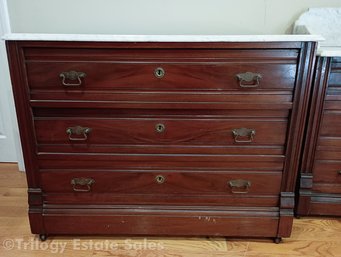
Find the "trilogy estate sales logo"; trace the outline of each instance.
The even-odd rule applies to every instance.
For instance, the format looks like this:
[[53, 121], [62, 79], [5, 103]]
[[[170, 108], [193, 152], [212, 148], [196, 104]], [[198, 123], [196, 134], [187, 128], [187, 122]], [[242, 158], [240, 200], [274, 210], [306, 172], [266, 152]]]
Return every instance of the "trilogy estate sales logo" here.
[[31, 251], [48, 251], [54, 254], [60, 254], [64, 253], [66, 249], [74, 250], [79, 251], [106, 251], [129, 250], [163, 250], [164, 248], [163, 244], [159, 242], [149, 240], [145, 238], [142, 240], [124, 239], [126, 240], [86, 240], [76, 239], [65, 241], [60, 240], [55, 242], [54, 240], [42, 242], [35, 238], [23, 239], [25, 238], [15, 238], [13, 239], [6, 239], [2, 241], [2, 247], [8, 251], [12, 250]]

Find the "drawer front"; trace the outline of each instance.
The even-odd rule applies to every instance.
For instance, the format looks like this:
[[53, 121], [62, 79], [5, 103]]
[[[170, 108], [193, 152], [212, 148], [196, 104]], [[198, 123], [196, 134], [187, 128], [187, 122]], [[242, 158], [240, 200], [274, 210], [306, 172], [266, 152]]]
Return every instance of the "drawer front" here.
[[341, 149], [341, 138], [339, 137], [319, 137], [318, 142], [317, 150], [322, 150], [320, 151], [328, 150], [332, 151], [336, 148], [337, 148]]
[[274, 145], [283, 146], [286, 140], [287, 122], [286, 118], [256, 119], [249, 118], [241, 119], [207, 119], [203, 118], [199, 119], [189, 118], [184, 119], [178, 118], [116, 118], [108, 119], [86, 118], [72, 118], [74, 117], [54, 118], [43, 117], [35, 119], [36, 136], [38, 145], [51, 144], [62, 144], [66, 145], [75, 144], [85, 144], [89, 147], [96, 144], [105, 145], [172, 145], [172, 146], [181, 145], [229, 146], [233, 145], [238, 146]]
[[325, 110], [323, 115], [322, 122], [320, 130], [320, 134], [321, 140], [326, 139], [328, 139], [328, 137], [341, 137], [341, 110]]
[[130, 61], [109, 63], [105, 62], [31, 62], [27, 63], [28, 82], [32, 90], [46, 90], [61, 91], [66, 95], [74, 90], [90, 91], [135, 90], [142, 91], [159, 90], [157, 91], [182, 90], [241, 90], [245, 91], [260, 90], [287, 90], [292, 91], [295, 83], [296, 71], [296, 64], [268, 63], [263, 60], [253, 63], [248, 63], [242, 60], [238, 60], [238, 62], [232, 62], [221, 60], [204, 61], [200, 62], [194, 60], [190, 62], [175, 62], [171, 60], [164, 62], [156, 62], [148, 60], [140, 61]]
[[44, 209], [44, 214], [42, 220], [44, 224], [45, 231], [51, 234], [66, 235], [109, 235], [118, 235], [123, 237], [128, 235], [135, 236], [149, 236], [153, 235], [164, 236], [217, 236], [244, 237], [250, 235], [254, 237], [276, 237], [278, 234], [278, 224], [280, 223], [277, 208], [243, 208], [225, 211], [220, 209], [216, 210], [201, 208], [200, 210], [184, 209], [165, 209], [152, 207], [148, 206], [143, 208], [134, 206], [128, 208], [119, 208], [104, 210], [99, 208], [90, 210], [85, 207], [81, 207], [74, 210], [48, 208]]
[[[121, 203], [146, 203], [169, 204], [173, 203], [182, 204], [211, 204], [215, 205], [225, 203], [236, 204], [235, 197], [240, 199], [244, 204], [253, 202], [248, 199], [244, 199], [252, 196], [261, 196], [265, 197], [265, 204], [275, 204], [280, 191], [281, 179], [281, 172], [218, 172], [210, 170], [199, 171], [179, 171], [175, 170], [169, 171], [112, 171], [61, 171], [45, 170], [40, 173], [42, 188], [46, 196], [46, 200], [51, 202], [57, 201], [59, 197], [70, 197], [69, 203], [74, 202], [80, 204], [99, 204], [96, 199], [104, 202]], [[260, 203], [256, 198], [255, 202]]]
[[315, 156], [316, 160], [317, 160], [336, 161], [341, 160], [340, 155], [341, 157], [341, 149], [337, 148], [326, 148], [327, 150], [326, 149], [325, 151], [325, 147], [319, 147], [317, 151]]
[[319, 183], [333, 183], [340, 184], [341, 186], [341, 159], [338, 161], [331, 161], [317, 160], [314, 167], [313, 172], [314, 176], [313, 177], [314, 182]]
[[[67, 81], [67, 76], [64, 84], [80, 84], [80, 90], [101, 90], [132, 89], [141, 91], [148, 90], [236, 90], [279, 89], [292, 90], [294, 86], [299, 52], [293, 49], [263, 49], [259, 50], [243, 49], [170, 49], [108, 48], [104, 49], [92, 48], [81, 49], [77, 48], [33, 48], [25, 48], [25, 56], [28, 80], [30, 88], [34, 90], [73, 90], [74, 86], [63, 85], [63, 79], [60, 74], [71, 71], [82, 72], [87, 75], [78, 78], [77, 74]], [[252, 72], [262, 77], [246, 76], [240, 81], [236, 75], [248, 72]], [[253, 87], [242, 87], [246, 83]]]
[[[317, 146], [317, 156], [324, 156], [328, 155], [332, 154], [331, 152], [341, 148], [341, 108], [341, 102], [336, 102], [339, 104], [333, 104], [333, 108], [331, 105], [331, 101], [327, 101], [324, 112], [322, 118]], [[339, 106], [340, 110], [334, 108]], [[325, 158], [330, 159], [329, 155]], [[326, 157], [318, 157], [323, 159]], [[336, 159], [340, 159], [337, 156]]]
[[313, 191], [317, 193], [332, 194], [341, 194], [341, 184], [333, 183], [314, 183], [312, 189]]

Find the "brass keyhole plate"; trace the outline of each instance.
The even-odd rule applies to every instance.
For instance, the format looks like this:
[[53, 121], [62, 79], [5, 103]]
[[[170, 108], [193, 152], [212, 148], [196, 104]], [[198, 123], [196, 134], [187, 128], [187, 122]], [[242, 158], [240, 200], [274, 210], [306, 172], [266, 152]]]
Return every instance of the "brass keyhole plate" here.
[[157, 175], [155, 178], [156, 182], [159, 184], [161, 184], [165, 182], [166, 178], [165, 177], [161, 175]]
[[164, 69], [160, 67], [159, 67], [154, 70], [154, 74], [156, 78], [160, 78], [164, 77], [165, 73]]
[[164, 132], [166, 128], [164, 124], [158, 123], [160, 124], [156, 124], [155, 127], [156, 132], [160, 133]]

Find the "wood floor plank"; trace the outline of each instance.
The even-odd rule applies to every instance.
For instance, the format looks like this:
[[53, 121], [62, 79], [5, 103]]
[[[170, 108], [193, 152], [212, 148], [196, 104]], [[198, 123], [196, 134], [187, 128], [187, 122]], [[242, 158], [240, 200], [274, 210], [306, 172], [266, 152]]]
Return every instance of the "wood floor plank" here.
[[[201, 237], [195, 238], [168, 237], [124, 237], [126, 238], [112, 236], [112, 237], [83, 236], [78, 238], [83, 242], [87, 242], [90, 240], [94, 241], [95, 243], [103, 241], [108, 241], [116, 243], [118, 247], [122, 249], [129, 244], [138, 246], [149, 243], [158, 245], [162, 245], [163, 248], [172, 251], [178, 251], [199, 252], [203, 251], [214, 252], [224, 252], [229, 251], [228, 248], [232, 249], [235, 252], [245, 252], [245, 246], [243, 247], [241, 243], [234, 244], [232, 241], [229, 247], [227, 247], [226, 239], [222, 238], [205, 238]], [[69, 237], [62, 237], [59, 236], [52, 239], [65, 240], [73, 240]]]
[[9, 188], [10, 187], [0, 187], [0, 196], [5, 197], [22, 197], [27, 199], [27, 188], [25, 187], [21, 187], [17, 188], [13, 187]]
[[336, 241], [341, 242], [341, 219], [333, 218], [335, 219], [329, 218], [303, 218], [299, 219], [295, 219], [293, 228], [292, 237], [298, 240], [311, 240], [313, 239], [321, 241]]
[[332, 257], [341, 256], [341, 243], [333, 241], [329, 242], [325, 241], [311, 241], [303, 240], [305, 241], [297, 240], [285, 240], [280, 244], [275, 244], [269, 245], [268, 243], [256, 242], [250, 242], [246, 256], [251, 256], [259, 254], [262, 254], [262, 256], [271, 255], [282, 257], [290, 255], [294, 256], [298, 256], [321, 257]]
[[0, 166], [0, 175], [1, 187], [12, 188], [10, 187], [23, 188], [27, 188], [26, 178], [26, 174], [23, 172], [18, 171], [18, 168], [16, 164], [6, 163], [1, 163]]
[[122, 250], [117, 250], [119, 251], [109, 252], [95, 252], [93, 256], [100, 257], [112, 256], [113, 257], [226, 257], [230, 256], [237, 257], [244, 257], [244, 254], [239, 254], [231, 253], [231, 255], [228, 253], [220, 253], [198, 252], [194, 252], [172, 251], [129, 251], [129, 252]]

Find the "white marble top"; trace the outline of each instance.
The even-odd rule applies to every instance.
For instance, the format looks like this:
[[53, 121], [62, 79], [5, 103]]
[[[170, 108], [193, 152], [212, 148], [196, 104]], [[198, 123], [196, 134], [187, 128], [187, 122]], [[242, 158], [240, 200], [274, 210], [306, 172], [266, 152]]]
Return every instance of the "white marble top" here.
[[305, 41], [320, 41], [324, 39], [318, 35], [252, 35], [110, 35], [88, 34], [46, 34], [24, 33], [12, 33], [4, 35], [3, 39], [8, 40], [31, 40], [54, 41], [83, 41], [106, 42], [258, 42]]
[[318, 55], [323, 56], [328, 56], [341, 57], [341, 8], [310, 8], [307, 12], [303, 13], [295, 23], [293, 32], [296, 34], [318, 34], [323, 36], [326, 40], [319, 43]]

